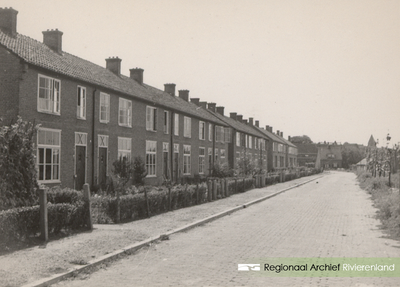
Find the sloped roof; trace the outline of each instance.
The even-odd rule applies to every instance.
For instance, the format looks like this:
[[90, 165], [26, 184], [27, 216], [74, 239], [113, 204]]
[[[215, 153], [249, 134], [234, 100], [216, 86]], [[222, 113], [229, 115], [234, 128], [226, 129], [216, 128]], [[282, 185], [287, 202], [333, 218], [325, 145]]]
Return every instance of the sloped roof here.
[[363, 159], [355, 165], [359, 166], [362, 166], [367, 165], [367, 159], [365, 158]]
[[252, 135], [258, 137], [265, 137], [262, 133], [258, 132], [251, 127], [243, 123], [226, 116], [220, 114], [211, 110], [207, 109], [207, 111], [216, 117], [217, 117], [222, 121], [226, 123], [226, 124], [230, 126], [234, 129], [238, 131]]
[[298, 145], [297, 143], [298, 153], [299, 154], [316, 154], [318, 153], [318, 149], [316, 145], [317, 144], [311, 143], [299, 143]]
[[65, 52], [58, 54], [43, 43], [29, 37], [19, 34], [17, 34], [14, 38], [0, 30], [0, 44], [29, 64], [47, 69], [60, 74], [121, 93], [136, 99], [140, 99], [153, 104], [158, 105], [216, 123], [220, 125], [226, 125], [222, 121], [201, 109], [197, 109], [197, 106], [178, 97], [169, 94], [163, 91], [145, 84], [142, 85], [127, 76], [121, 75], [119, 76], [105, 68], [83, 59]]
[[286, 142], [280, 137], [279, 137], [273, 133], [266, 130], [262, 128], [255, 126], [254, 126], [258, 131], [262, 133], [271, 140], [277, 142], [284, 144], [286, 144]]
[[376, 141], [374, 139], [373, 135], [371, 135], [367, 145], [369, 147], [375, 147], [376, 145]]
[[337, 160], [342, 160], [341, 147], [342, 146], [336, 145], [319, 145], [318, 148], [321, 158], [320, 156], [321, 159], [326, 159], [328, 154], [333, 154], [335, 155], [334, 159]]
[[297, 148], [297, 146], [288, 140], [282, 137], [277, 135], [280, 139], [284, 141], [287, 145], [292, 147]]

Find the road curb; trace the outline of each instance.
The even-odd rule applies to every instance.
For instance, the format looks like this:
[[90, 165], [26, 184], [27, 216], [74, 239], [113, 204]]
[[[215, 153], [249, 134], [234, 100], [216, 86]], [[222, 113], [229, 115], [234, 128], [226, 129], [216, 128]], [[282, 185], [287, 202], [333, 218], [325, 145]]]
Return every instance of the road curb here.
[[143, 247], [150, 245], [155, 242], [161, 240], [164, 236], [168, 236], [177, 233], [182, 232], [207, 223], [225, 216], [254, 204], [259, 203], [282, 193], [308, 183], [324, 176], [325, 175], [320, 176], [295, 185], [286, 188], [269, 195], [257, 199], [213, 215], [189, 224], [172, 230], [160, 235], [151, 237], [145, 240], [133, 244], [100, 257], [93, 260], [89, 261], [87, 265], [78, 266], [67, 272], [60, 274], [56, 274], [52, 276], [35, 281], [35, 282], [24, 285], [21, 287], [43, 287], [52, 285], [89, 269], [108, 262], [117, 258], [133, 252]]

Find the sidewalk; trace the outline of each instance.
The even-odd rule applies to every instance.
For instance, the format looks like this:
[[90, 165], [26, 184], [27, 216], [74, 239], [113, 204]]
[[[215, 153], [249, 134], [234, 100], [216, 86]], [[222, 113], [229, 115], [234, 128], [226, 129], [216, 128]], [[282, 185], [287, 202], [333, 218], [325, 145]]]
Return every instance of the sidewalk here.
[[9, 254], [0, 257], [0, 286], [19, 286], [36, 282], [41, 279], [52, 277], [89, 264], [107, 254], [113, 253], [133, 244], [152, 238], [157, 238], [161, 235], [183, 226], [190, 224], [252, 201], [257, 199], [317, 178], [323, 174], [317, 174], [287, 182], [245, 192], [233, 195], [227, 198], [204, 204], [177, 210], [145, 219], [123, 224], [103, 225], [94, 225], [94, 230], [73, 235], [62, 239], [49, 242], [46, 247], [34, 247]]

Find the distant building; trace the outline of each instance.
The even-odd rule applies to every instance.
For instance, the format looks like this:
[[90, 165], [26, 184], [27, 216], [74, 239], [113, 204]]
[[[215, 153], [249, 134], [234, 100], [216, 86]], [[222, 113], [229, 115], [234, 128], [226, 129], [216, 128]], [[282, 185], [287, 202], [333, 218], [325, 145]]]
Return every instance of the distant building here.
[[321, 143], [317, 144], [318, 151], [317, 156], [315, 168], [333, 169], [342, 168], [342, 146], [336, 143], [337, 142], [332, 143], [328, 143], [324, 142], [326, 143]]

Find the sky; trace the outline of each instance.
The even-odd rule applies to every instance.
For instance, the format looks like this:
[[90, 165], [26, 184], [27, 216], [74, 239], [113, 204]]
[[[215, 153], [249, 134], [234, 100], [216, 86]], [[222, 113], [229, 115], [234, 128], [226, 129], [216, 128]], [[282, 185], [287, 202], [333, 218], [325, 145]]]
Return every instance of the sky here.
[[106, 58], [116, 56], [122, 59], [121, 73], [129, 76], [129, 69], [138, 67], [144, 69], [144, 83], [164, 90], [164, 83], [175, 83], [177, 91], [187, 89], [190, 97], [224, 106], [226, 115], [233, 111], [259, 121], [261, 126], [269, 125], [283, 132], [285, 138], [289, 136], [308, 135], [314, 142], [329, 141], [356, 143], [367, 145], [370, 135], [379, 140], [380, 146], [386, 146], [386, 135], [391, 134], [390, 146], [400, 142], [400, 0], [165, 0], [34, 0], [0, 0], [0, 7], [12, 7], [18, 11], [17, 32], [42, 42], [42, 31], [57, 28], [63, 32], [63, 50], [104, 67]]

